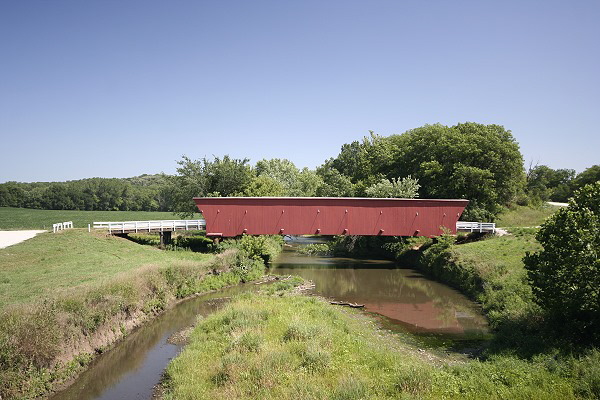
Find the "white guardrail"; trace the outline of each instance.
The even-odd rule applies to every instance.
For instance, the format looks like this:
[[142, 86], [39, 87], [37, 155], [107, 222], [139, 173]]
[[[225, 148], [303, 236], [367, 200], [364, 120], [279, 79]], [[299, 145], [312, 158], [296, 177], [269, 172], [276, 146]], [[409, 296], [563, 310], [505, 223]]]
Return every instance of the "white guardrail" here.
[[72, 221], [68, 221], [68, 222], [57, 223], [53, 224], [53, 233], [55, 233], [61, 230], [68, 229], [72, 229], [73, 227], [73, 223]]
[[[205, 229], [205, 219], [201, 219], [197, 220], [168, 220], [146, 221], [105, 222], [93, 222], [93, 229], [108, 229], [109, 233], [118, 232], [116, 233], [139, 232], [164, 231], [187, 230], [201, 230]], [[88, 230], [92, 229], [89, 225]]]
[[490, 232], [495, 233], [496, 230], [495, 223], [475, 222], [468, 222], [458, 221], [456, 224], [457, 231], [479, 232], [481, 233], [486, 232]]

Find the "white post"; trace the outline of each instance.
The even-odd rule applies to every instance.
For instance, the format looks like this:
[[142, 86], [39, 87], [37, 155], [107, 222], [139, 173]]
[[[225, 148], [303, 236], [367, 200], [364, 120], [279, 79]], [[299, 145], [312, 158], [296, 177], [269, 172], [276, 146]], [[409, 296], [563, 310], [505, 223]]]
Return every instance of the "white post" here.
[[91, 232], [91, 224], [88, 224], [88, 232]]

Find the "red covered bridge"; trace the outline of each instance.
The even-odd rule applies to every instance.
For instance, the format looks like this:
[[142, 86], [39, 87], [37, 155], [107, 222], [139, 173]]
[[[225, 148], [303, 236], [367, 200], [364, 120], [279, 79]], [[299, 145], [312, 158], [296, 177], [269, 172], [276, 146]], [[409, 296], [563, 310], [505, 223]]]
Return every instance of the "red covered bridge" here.
[[456, 223], [467, 205], [469, 200], [455, 199], [390, 199], [368, 198], [312, 198], [235, 197], [223, 198], [194, 198], [196, 205], [205, 218], [207, 236], [218, 237], [232, 237], [244, 234], [255, 235], [272, 235], [276, 234], [295, 235], [317, 234], [325, 235], [400, 236], [438, 236], [446, 229], [456, 234]]

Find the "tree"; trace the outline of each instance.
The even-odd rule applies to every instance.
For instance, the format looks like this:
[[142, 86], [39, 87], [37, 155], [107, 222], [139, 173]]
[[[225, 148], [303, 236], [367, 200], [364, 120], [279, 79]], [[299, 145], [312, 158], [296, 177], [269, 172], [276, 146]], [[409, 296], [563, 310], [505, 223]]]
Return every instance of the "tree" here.
[[213, 161], [210, 161], [205, 158], [202, 160], [204, 172], [206, 176], [208, 188], [208, 192], [217, 192], [223, 197], [239, 195], [245, 190], [250, 183], [254, 175], [249, 164], [249, 159], [236, 159], [230, 158], [227, 154], [221, 159], [215, 156]]
[[368, 187], [365, 192], [367, 197], [380, 198], [413, 198], [418, 197], [418, 191], [420, 186], [417, 179], [414, 179], [409, 176], [408, 177], [389, 180], [383, 179], [379, 182]]
[[354, 196], [355, 190], [354, 186], [349, 177], [345, 176], [336, 169], [331, 166], [331, 160], [328, 160], [323, 166], [318, 167], [316, 173], [320, 176], [324, 183], [317, 189], [317, 196], [322, 197], [350, 197]]
[[[258, 177], [265, 177], [277, 182], [283, 191], [279, 190], [273, 191], [280, 194], [272, 194], [272, 196], [297, 197], [311, 197], [316, 196], [319, 187], [323, 185], [323, 180], [317, 173], [306, 168], [300, 170], [290, 161], [286, 159], [264, 159], [257, 162], [255, 167], [255, 171]], [[263, 180], [262, 182], [255, 182], [264, 184], [268, 181]]]
[[510, 131], [499, 125], [486, 125], [467, 122], [450, 127], [439, 124], [422, 126], [400, 135], [393, 135], [387, 138], [395, 147], [393, 161], [378, 171], [390, 178], [411, 175], [419, 180], [421, 197], [430, 198], [465, 198], [471, 200], [463, 217], [490, 221], [505, 205], [509, 204], [524, 187], [525, 179], [522, 154]]
[[323, 186], [324, 182], [321, 176], [316, 173], [317, 172], [304, 167], [298, 176], [297, 189], [302, 197], [316, 197], [320, 187]]
[[275, 179], [264, 175], [262, 175], [254, 178], [244, 192], [244, 196], [251, 197], [282, 197], [286, 195], [286, 190], [280, 182]]
[[241, 195], [249, 186], [253, 178], [253, 174], [247, 159], [233, 159], [226, 155], [222, 159], [217, 157], [212, 160], [204, 158], [200, 160], [192, 160], [184, 155], [178, 163], [177, 174], [167, 178], [168, 184], [166, 192], [172, 200], [172, 211], [176, 212], [183, 216], [193, 215], [197, 210], [192, 198], [211, 195], [228, 196]]
[[294, 163], [286, 159], [279, 159], [277, 158], [268, 160], [266, 159], [261, 160], [256, 163], [255, 170], [257, 176], [266, 176], [278, 182], [284, 188], [286, 196], [298, 196], [296, 188], [297, 188], [300, 172]]
[[381, 176], [381, 171], [386, 169], [392, 162], [396, 152], [392, 143], [385, 138], [369, 130], [369, 136], [364, 137], [361, 142], [355, 141], [349, 144], [344, 144], [338, 156], [328, 162], [331, 167], [336, 169], [342, 174], [350, 178], [352, 183], [365, 188], [380, 181], [383, 176]]
[[600, 165], [595, 165], [588, 168], [576, 176], [573, 182], [574, 189], [580, 188], [587, 184], [594, 183], [600, 180]]
[[526, 255], [524, 261], [533, 290], [536, 302], [545, 310], [557, 329], [569, 331], [576, 334], [580, 339], [600, 342], [600, 181], [586, 186], [575, 193], [568, 206], [559, 210], [543, 224], [536, 237], [543, 247], [541, 251]]
[[529, 197], [535, 201], [546, 201], [550, 200], [555, 201], [566, 202], [572, 193], [570, 185], [575, 175], [575, 171], [571, 169], [559, 169], [555, 170], [545, 165], [538, 165], [528, 170], [527, 177], [526, 190]]
[[0, 206], [5, 207], [23, 207], [26, 194], [26, 192], [20, 184], [16, 182], [7, 182], [0, 185]]

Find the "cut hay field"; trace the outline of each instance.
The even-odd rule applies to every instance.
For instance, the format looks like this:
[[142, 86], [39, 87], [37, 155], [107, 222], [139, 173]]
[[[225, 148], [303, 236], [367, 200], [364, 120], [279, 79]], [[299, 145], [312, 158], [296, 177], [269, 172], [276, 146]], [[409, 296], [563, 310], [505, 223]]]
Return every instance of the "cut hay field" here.
[[122, 273], [142, 274], [153, 268], [165, 268], [169, 266], [199, 266], [213, 255], [188, 252], [164, 252], [149, 246], [141, 246], [128, 240], [75, 229], [56, 233], [44, 233], [23, 243], [0, 250], [0, 310], [8, 305], [36, 300], [47, 297], [52, 297], [61, 291], [72, 290], [80, 285], [93, 286], [100, 285]]
[[[89, 211], [67, 210], [46, 210], [4, 207], [0, 207], [0, 230], [39, 229], [52, 229], [52, 224], [60, 222], [73, 221], [75, 228], [87, 228], [87, 225], [96, 221], [122, 221], [165, 220], [180, 219], [178, 216], [170, 212], [123, 211]], [[193, 218], [199, 218], [200, 214], [196, 214]]]

